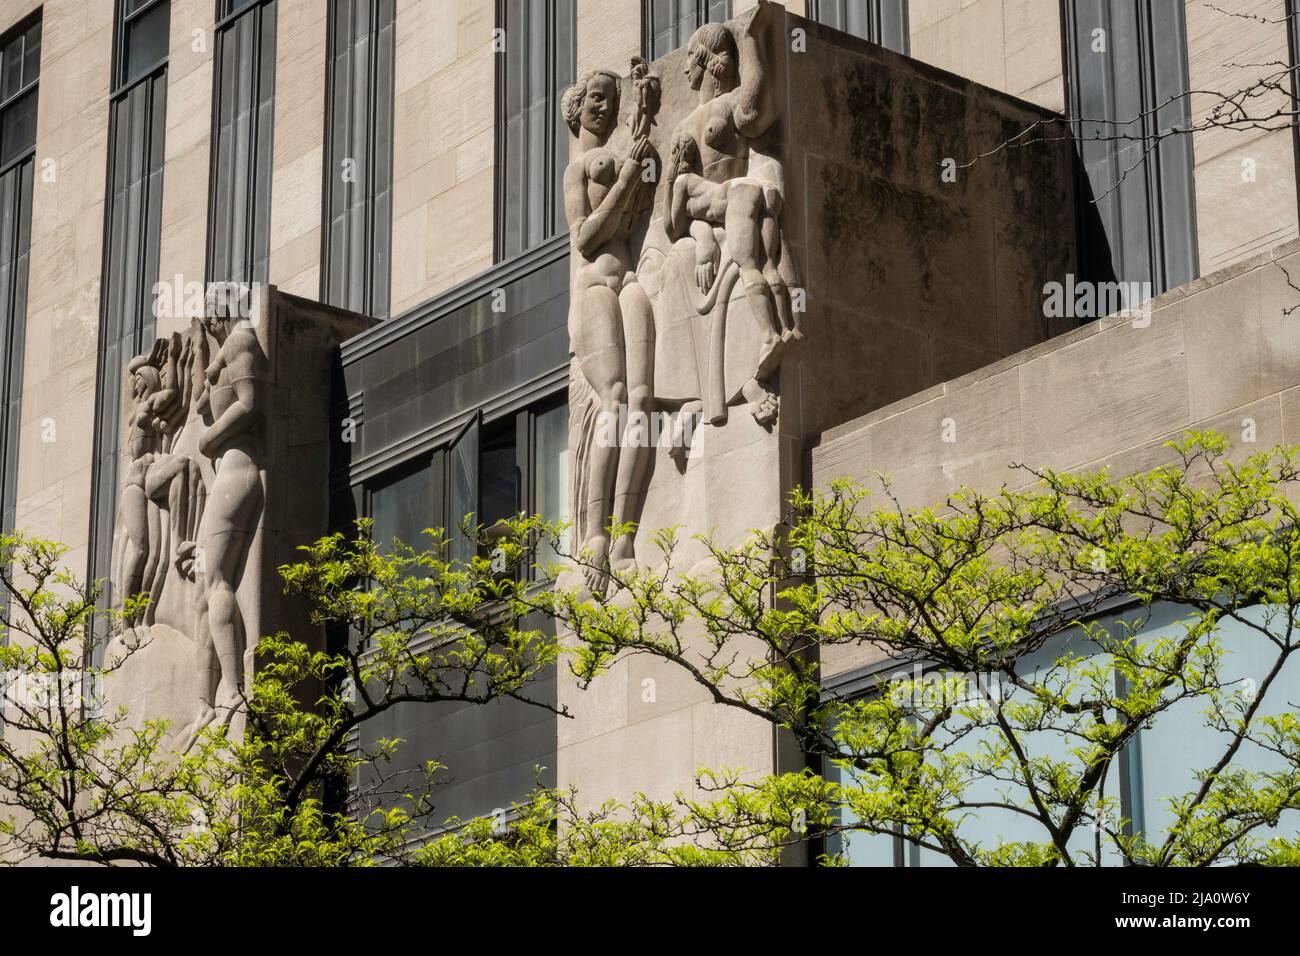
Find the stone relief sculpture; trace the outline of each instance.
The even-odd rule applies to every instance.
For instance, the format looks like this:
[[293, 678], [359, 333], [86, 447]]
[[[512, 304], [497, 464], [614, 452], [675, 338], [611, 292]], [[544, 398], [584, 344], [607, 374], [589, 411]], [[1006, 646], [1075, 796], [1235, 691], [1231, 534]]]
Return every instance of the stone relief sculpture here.
[[237, 597], [252, 541], [260, 524], [265, 495], [261, 435], [265, 411], [266, 354], [249, 321], [249, 289], [233, 283], [216, 283], [208, 290], [203, 321], [195, 320], [185, 337], [178, 333], [158, 340], [149, 353], [131, 360], [124, 473], [114, 542], [113, 597], [120, 610], [127, 598], [144, 592], [150, 599], [143, 611], [124, 618], [115, 639], [139, 644], [173, 631], [192, 639], [199, 678], [197, 709], [183, 736], [183, 749], [188, 749], [206, 726], [229, 722], [240, 701], [249, 626], [248, 613]]
[[706, 419], [713, 423], [725, 422], [727, 402], [723, 348], [730, 292], [739, 280], [760, 342], [753, 373], [740, 387], [757, 422], [766, 425], [775, 421], [779, 400], [770, 382], [788, 342], [802, 338], [787, 288], [794, 276], [784, 256], [780, 220], [783, 204], [783, 171], [776, 157], [761, 150], [762, 140], [778, 118], [778, 108], [758, 40], [767, 12], [762, 4], [757, 15], [748, 22], [739, 43], [725, 24], [705, 24], [692, 35], [687, 47], [686, 78], [699, 99], [696, 107], [674, 129], [669, 164], [665, 174], [666, 232], [674, 242], [689, 236], [694, 244], [694, 279], [703, 298], [696, 311], [713, 313], [707, 376], [704, 388]]
[[[619, 120], [620, 78], [611, 72], [596, 71], [576, 83], [565, 94], [560, 108], [580, 147], [564, 175], [564, 195], [575, 269], [571, 292], [569, 330], [574, 369], [571, 381], [571, 447], [574, 451], [575, 509], [579, 547], [618, 563], [632, 561], [632, 541], [627, 536], [610, 543], [609, 522], [625, 522], [635, 515], [652, 449], [645, 441], [597, 441], [601, 421], [630, 420], [651, 410], [654, 351], [654, 319], [650, 301], [637, 278], [630, 239], [637, 222], [653, 200], [654, 180], [645, 178], [646, 162], [656, 159], [648, 137], [658, 97], [656, 85], [642, 68], [631, 150], [621, 157], [606, 145]], [[593, 590], [603, 587], [602, 574], [589, 570], [586, 584]]]
[[[574, 547], [620, 568], [634, 564], [633, 536], [609, 542], [609, 522], [638, 521], [655, 454], [643, 431], [645, 416], [676, 412], [669, 453], [682, 473], [689, 465], [687, 451], [677, 446], [682, 416], [702, 414], [706, 425], [723, 427], [732, 404], [744, 403], [756, 424], [770, 430], [779, 416], [779, 371], [786, 354], [803, 336], [789, 290], [798, 282], [783, 236], [784, 171], [775, 134], [782, 111], [764, 45], [773, 15], [770, 3], [762, 0], [745, 25], [706, 24], [693, 33], [686, 50], [681, 97], [695, 100], [673, 125], [662, 177], [642, 175], [659, 161], [652, 140], [664, 90], [641, 58], [634, 59], [625, 85], [633, 104], [626, 135], [617, 137], [621, 80], [611, 72], [597, 70], [572, 87], [562, 100], [563, 115], [577, 142], [563, 182], [574, 266], [569, 323], [572, 358], [570, 397], [571, 500], [575, 523]], [[598, 422], [621, 415], [616, 441], [598, 441]], [[607, 572], [585, 572], [586, 585], [594, 591], [604, 588]]]
[[239, 704], [243, 683], [243, 662], [248, 640], [244, 617], [236, 591], [264, 505], [263, 475], [261, 468], [261, 429], [265, 412], [263, 388], [267, 375], [267, 359], [247, 318], [246, 288], [227, 283], [210, 288], [203, 326], [216, 345], [217, 354], [205, 372], [205, 389], [196, 406], [207, 425], [199, 438], [198, 455], [214, 463], [213, 478], [198, 531], [198, 552], [203, 558], [194, 634], [199, 674], [207, 678], [200, 690], [200, 712], [190, 732], [195, 735], [214, 720], [229, 721]]

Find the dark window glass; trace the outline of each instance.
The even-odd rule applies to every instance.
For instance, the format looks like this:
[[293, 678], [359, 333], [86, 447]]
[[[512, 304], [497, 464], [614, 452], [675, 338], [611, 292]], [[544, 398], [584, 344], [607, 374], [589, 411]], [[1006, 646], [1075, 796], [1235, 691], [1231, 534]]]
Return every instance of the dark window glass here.
[[512, 418], [484, 430], [480, 454], [478, 523], [486, 526], [515, 515], [520, 511], [519, 490], [519, 471], [517, 459], [516, 421]]
[[6, 165], [25, 153], [34, 149], [36, 136], [37, 108], [37, 98], [35, 88], [12, 101], [0, 114], [0, 166]]
[[0, 530], [10, 530], [14, 527], [18, 469], [18, 451], [20, 412], [24, 365], [24, 351], [34, 158], [30, 157], [0, 173]]
[[427, 460], [422, 460], [414, 466], [386, 479], [384, 483], [374, 488], [371, 494], [372, 539], [383, 549], [390, 548], [395, 541], [419, 550], [428, 546], [430, 540], [422, 533], [436, 523], [433, 502], [432, 470]]
[[235, 18], [227, 21], [217, 32], [215, 61], [214, 128], [209, 194], [208, 281], [266, 282], [270, 251], [270, 203], [275, 74], [276, 0], [266, 0], [249, 5]]
[[907, 53], [909, 49], [908, 0], [811, 0], [808, 7], [810, 19], [901, 53]]
[[1154, 0], [1140, 5], [1121, 0], [1066, 0], [1064, 6], [1070, 113], [1079, 142], [1081, 176], [1078, 187], [1082, 269], [1087, 280], [1150, 284], [1154, 295], [1194, 279], [1199, 273], [1193, 169], [1193, 145], [1190, 133], [1167, 134], [1190, 124], [1185, 16], [1182, 0]]
[[128, 85], [167, 59], [168, 55], [170, 28], [170, 0], [153, 0], [152, 4], [137, 1], [133, 9], [123, 20], [119, 28], [119, 64], [117, 75], [119, 84]]
[[731, 18], [731, 0], [643, 0], [642, 15], [643, 52], [649, 58], [656, 59], [686, 44], [693, 32], [701, 25], [708, 22], [723, 22]]
[[15, 524], [21, 399], [23, 385], [25, 337], [34, 172], [35, 125], [41, 25], [36, 19], [0, 37], [0, 76], [17, 78], [7, 82], [5, 95], [0, 95], [0, 531], [10, 531]]
[[24, 63], [23, 46], [23, 38], [21, 35], [0, 52], [0, 101], [7, 100], [13, 96], [21, 89]]
[[[459, 531], [461, 523], [469, 516], [472, 525], [486, 529], [490, 537], [492, 526], [523, 511], [539, 514], [551, 521], [568, 520], [568, 402], [551, 400], [484, 425], [477, 413], [443, 452], [435, 452], [430, 468], [427, 458], [421, 469], [421, 495], [433, 502], [416, 521], [415, 530], [445, 523], [452, 558], [467, 560], [476, 554], [474, 543]], [[375, 540], [386, 542], [401, 524], [381, 516], [378, 492], [372, 490], [370, 515], [375, 521]], [[554, 560], [555, 553], [548, 548], [537, 558], [545, 565]], [[400, 479], [386, 475], [382, 487], [399, 487]]]
[[567, 132], [560, 117], [559, 102], [565, 88], [573, 82], [575, 69], [575, 0], [499, 0], [498, 23], [505, 28], [505, 51], [498, 54], [497, 152], [497, 259], [505, 259], [535, 246], [564, 229], [562, 181], [568, 153]]
[[[1297, 67], [1300, 67], [1300, 0], [1287, 0], [1286, 11], [1290, 73], [1290, 86], [1291, 108], [1294, 112], [1300, 104], [1300, 78], [1297, 74]], [[1293, 138], [1293, 166], [1295, 171], [1297, 200], [1300, 205], [1300, 124], [1292, 122], [1291, 126]]]
[[394, 29], [395, 0], [330, 0], [330, 37], [331, 49], [327, 94], [326, 179], [324, 194], [325, 224], [321, 297], [325, 302], [375, 317], [386, 317], [389, 303], [392, 202], [392, 163], [395, 36]]

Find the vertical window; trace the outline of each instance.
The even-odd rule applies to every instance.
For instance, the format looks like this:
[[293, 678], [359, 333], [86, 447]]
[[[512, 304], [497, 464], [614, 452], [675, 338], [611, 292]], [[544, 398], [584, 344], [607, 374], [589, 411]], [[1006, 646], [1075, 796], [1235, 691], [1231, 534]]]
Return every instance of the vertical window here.
[[37, 101], [41, 43], [41, 20], [25, 22], [0, 38], [0, 530], [11, 530], [15, 525], [21, 395], [22, 391], [32, 199], [35, 159]]
[[392, 202], [393, 117], [394, 103], [395, 0], [330, 0], [329, 33], [329, 74], [327, 79], [323, 259], [321, 295], [324, 302], [376, 317], [387, 316], [389, 302]]
[[1093, 281], [1150, 282], [1153, 295], [1194, 279], [1199, 273], [1191, 134], [1170, 132], [1191, 124], [1184, 5], [1180, 0], [1155, 0], [1141, 5], [1120, 0], [1064, 0], [1069, 108], [1080, 151], [1079, 203], [1081, 262], [1086, 278]]
[[909, 37], [908, 0], [810, 0], [808, 8], [810, 19], [901, 53], [907, 54], [910, 48]]
[[727, 21], [731, 16], [731, 0], [642, 0], [642, 38], [643, 54], [650, 59], [656, 59], [685, 45], [694, 31], [703, 23]]
[[269, 262], [275, 70], [276, 0], [219, 0], [216, 32], [213, 143], [211, 168], [207, 278], [211, 281], [266, 282]]
[[480, 452], [477, 522], [489, 527], [497, 522], [514, 517], [520, 511], [520, 471], [518, 457], [518, 428], [515, 420], [511, 418], [484, 428]]
[[125, 366], [132, 356], [142, 353], [156, 334], [155, 291], [158, 280], [170, 14], [170, 0], [117, 0], [109, 132], [108, 169], [98, 351], [97, 396], [92, 479], [89, 580], [108, 580], [117, 495], [122, 386]]
[[535, 246], [565, 229], [562, 180], [568, 153], [567, 133], [560, 118], [559, 99], [575, 78], [575, 0], [497, 0], [497, 24], [505, 30], [505, 50], [497, 55], [496, 168], [496, 259], [504, 260]]
[[[1300, 78], [1297, 74], [1297, 70], [1300, 66], [1300, 23], [1296, 22], [1300, 14], [1300, 0], [1286, 0], [1286, 13], [1290, 74], [1291, 109], [1295, 111], [1300, 105]], [[1291, 126], [1293, 137], [1293, 165], [1297, 188], [1298, 212], [1300, 212], [1300, 124], [1293, 122]]]
[[[569, 457], [568, 444], [569, 410], [567, 402], [561, 401], [547, 408], [539, 409], [533, 418], [532, 471], [532, 498], [530, 511], [541, 515], [549, 521], [567, 521], [570, 517], [568, 494]], [[558, 560], [558, 556], [549, 543], [543, 543], [537, 558], [537, 564], [544, 569]]]

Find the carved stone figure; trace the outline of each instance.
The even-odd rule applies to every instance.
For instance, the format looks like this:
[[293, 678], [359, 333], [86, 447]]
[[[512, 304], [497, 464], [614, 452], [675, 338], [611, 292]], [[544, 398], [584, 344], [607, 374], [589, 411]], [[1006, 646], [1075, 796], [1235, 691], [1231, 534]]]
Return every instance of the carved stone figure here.
[[199, 676], [198, 711], [182, 736], [187, 750], [206, 726], [229, 721], [240, 703], [249, 626], [237, 595], [252, 541], [260, 525], [264, 499], [261, 433], [265, 410], [263, 387], [269, 363], [249, 320], [249, 289], [234, 283], [218, 283], [209, 288], [203, 321], [195, 320], [186, 335], [178, 333], [157, 340], [149, 353], [131, 360], [125, 458], [114, 545], [113, 595], [119, 610], [128, 598], [142, 593], [149, 598], [143, 610], [124, 617], [116, 640], [131, 640], [136, 646], [169, 634], [183, 634], [192, 640]]
[[[637, 279], [630, 237], [652, 200], [656, 181], [645, 173], [655, 158], [648, 136], [659, 97], [655, 80], [642, 71], [632, 147], [626, 156], [617, 155], [607, 144], [619, 118], [620, 80], [615, 74], [598, 70], [576, 83], [562, 98], [563, 117], [579, 143], [579, 152], [565, 170], [564, 191], [574, 264], [569, 325], [574, 371], [571, 383], [571, 448], [574, 452], [575, 509], [578, 546], [601, 560], [625, 564], [633, 561], [631, 536], [609, 541], [609, 522], [622, 523], [636, 516], [652, 448], [644, 441], [597, 441], [600, 421], [635, 421], [652, 411], [654, 319], [649, 298]], [[593, 570], [586, 573], [586, 585], [594, 591], [604, 588], [604, 572]]]
[[190, 729], [190, 744], [204, 728], [216, 721], [228, 723], [240, 704], [243, 684], [243, 662], [248, 639], [246, 621], [236, 593], [264, 505], [263, 475], [261, 470], [262, 428], [265, 412], [264, 385], [267, 375], [267, 358], [248, 320], [247, 288], [231, 283], [218, 283], [209, 288], [203, 325], [217, 352], [204, 374], [204, 390], [197, 400], [197, 409], [207, 424], [199, 439], [198, 453], [213, 463], [213, 475], [198, 528], [195, 569], [202, 577], [193, 631], [200, 682], [200, 711]]
[[779, 400], [768, 379], [779, 366], [786, 343], [803, 337], [787, 289], [792, 266], [785, 261], [780, 220], [783, 204], [783, 171], [775, 156], [758, 148], [780, 114], [758, 42], [769, 6], [764, 2], [746, 27], [739, 43], [725, 24], [706, 24], [696, 31], [688, 42], [686, 76], [699, 101], [695, 108], [674, 130], [669, 163], [665, 173], [666, 229], [672, 241], [691, 236], [695, 245], [695, 279], [707, 310], [719, 308], [705, 391], [706, 419], [715, 423], [725, 420], [724, 357], [720, 350], [730, 292], [737, 280], [741, 283], [760, 341], [757, 363], [741, 389], [757, 422], [770, 425], [776, 418]]
[[145, 592], [151, 599], [141, 612], [123, 620], [124, 626], [151, 625], [155, 620], [167, 573], [169, 555], [191, 524], [191, 463], [186, 455], [174, 453], [175, 443], [189, 412], [193, 387], [192, 369], [197, 355], [206, 355], [205, 343], [200, 330], [197, 349], [194, 332], [183, 341], [180, 334], [158, 339], [150, 353], [133, 359], [128, 367], [134, 406], [127, 425], [127, 462], [119, 504], [119, 531], [114, 547], [114, 599], [119, 609], [127, 597]]
[[[667, 454], [684, 477], [692, 463], [689, 420], [720, 428], [727, 424], [729, 406], [744, 403], [757, 424], [770, 433], [779, 415], [779, 370], [795, 343], [804, 338], [790, 292], [797, 279], [782, 231], [784, 176], [779, 136], [780, 88], [768, 60], [777, 36], [771, 4], [762, 0], [743, 26], [705, 24], [689, 40], [679, 86], [666, 90], [641, 57], [634, 58], [627, 79], [598, 70], [574, 85], [562, 99], [563, 115], [578, 144], [563, 179], [573, 267], [569, 324], [572, 359], [570, 390], [571, 501], [575, 524], [573, 547], [598, 559], [582, 572], [589, 590], [603, 591], [610, 568], [624, 569], [635, 564], [634, 534], [609, 541], [609, 524], [640, 523], [657, 454], [651, 435], [667, 436]], [[656, 118], [662, 102], [675, 109], [663, 177], [656, 182]], [[619, 123], [620, 89], [632, 105], [623, 127]], [[647, 420], [662, 424], [664, 415], [674, 419], [668, 428], [647, 428]], [[672, 496], [671, 478], [655, 487]]]

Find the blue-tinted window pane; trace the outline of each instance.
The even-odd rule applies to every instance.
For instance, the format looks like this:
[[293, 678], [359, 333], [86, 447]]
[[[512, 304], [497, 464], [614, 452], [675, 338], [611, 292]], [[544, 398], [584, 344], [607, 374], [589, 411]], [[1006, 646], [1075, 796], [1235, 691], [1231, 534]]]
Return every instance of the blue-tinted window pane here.
[[[1141, 823], [1152, 843], [1162, 843], [1174, 818], [1168, 800], [1194, 793], [1200, 785], [1195, 773], [1213, 768], [1229, 747], [1233, 736], [1211, 726], [1208, 713], [1213, 701], [1208, 697], [1180, 701], [1140, 732]], [[1234, 620], [1223, 620], [1216, 634], [1224, 653], [1219, 670], [1219, 682], [1227, 687], [1221, 698], [1230, 716], [1240, 713], [1240, 708], [1248, 704], [1279, 657], [1278, 648], [1260, 631]], [[1259, 717], [1281, 715], [1300, 699], [1300, 660], [1293, 656], [1286, 662], [1258, 709]], [[1185, 608], [1157, 608], [1139, 636], [1144, 643], [1162, 638], [1177, 639], [1185, 633], [1180, 621], [1189, 617]], [[1282, 758], [1246, 740], [1229, 766], [1252, 772], [1282, 770], [1286, 765]], [[1286, 623], [1283, 614], [1258, 605], [1243, 612], [1242, 617], [1276, 634], [1285, 633]], [[1266, 838], [1286, 836], [1294, 839], [1300, 830], [1300, 813], [1286, 810], [1277, 829], [1260, 832]], [[1257, 724], [1251, 733], [1259, 737], [1261, 729]]]

